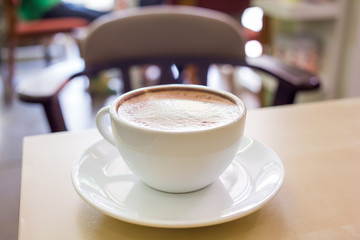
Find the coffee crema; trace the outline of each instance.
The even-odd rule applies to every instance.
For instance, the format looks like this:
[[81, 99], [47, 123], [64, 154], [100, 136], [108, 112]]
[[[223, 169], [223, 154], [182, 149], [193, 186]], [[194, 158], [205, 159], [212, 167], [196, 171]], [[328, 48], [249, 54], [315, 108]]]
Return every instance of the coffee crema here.
[[238, 118], [242, 113], [237, 104], [229, 99], [207, 91], [197, 90], [175, 89], [166, 89], [154, 91], [146, 91], [134, 96], [131, 96], [118, 104], [117, 113], [121, 118], [131, 124], [157, 130], [174, 131], [193, 131], [211, 128], [227, 124]]

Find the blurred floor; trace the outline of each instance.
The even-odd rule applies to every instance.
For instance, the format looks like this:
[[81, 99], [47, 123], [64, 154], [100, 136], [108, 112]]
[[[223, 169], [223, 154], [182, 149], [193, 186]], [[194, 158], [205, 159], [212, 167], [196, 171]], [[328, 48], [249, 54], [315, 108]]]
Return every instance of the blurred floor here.
[[0, 150], [1, 154], [0, 161], [0, 239], [5, 240], [10, 240], [17, 239], [19, 200], [22, 148], [22, 140], [24, 136], [38, 134], [46, 133], [47, 131], [41, 108], [37, 106], [25, 106], [17, 101], [16, 100], [10, 105], [4, 105], [2, 101], [0, 108]]

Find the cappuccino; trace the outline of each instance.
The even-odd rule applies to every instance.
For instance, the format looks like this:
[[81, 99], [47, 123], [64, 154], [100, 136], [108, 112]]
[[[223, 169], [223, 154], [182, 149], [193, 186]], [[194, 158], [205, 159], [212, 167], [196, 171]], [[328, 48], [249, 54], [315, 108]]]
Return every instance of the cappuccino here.
[[131, 95], [127, 98], [119, 102], [117, 108], [117, 112], [120, 118], [131, 124], [156, 130], [173, 131], [193, 131], [211, 128], [224, 125], [231, 122], [240, 117], [244, 110], [239, 108], [239, 106], [229, 98], [205, 90], [201, 90], [172, 88], [165, 88], [160, 90], [149, 90], [141, 92], [135, 95]]
[[[119, 96], [112, 104], [101, 109], [96, 116], [96, 125], [101, 135], [111, 144], [117, 148], [122, 158], [129, 168], [142, 182], [155, 189], [166, 192], [177, 193], [190, 192], [201, 189], [215, 181], [229, 166], [238, 150], [243, 134], [246, 117], [246, 107], [240, 99], [229, 93], [204, 86], [194, 85], [175, 84], [148, 87], [137, 89]], [[111, 124], [109, 128], [108, 116], [110, 116]]]

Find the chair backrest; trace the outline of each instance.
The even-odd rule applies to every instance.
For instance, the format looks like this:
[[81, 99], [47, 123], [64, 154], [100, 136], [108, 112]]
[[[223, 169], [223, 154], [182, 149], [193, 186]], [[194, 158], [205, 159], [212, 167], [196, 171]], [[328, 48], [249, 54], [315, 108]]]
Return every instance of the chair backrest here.
[[159, 84], [180, 82], [173, 78], [169, 70], [171, 65], [192, 63], [198, 66], [200, 84], [207, 85], [206, 76], [209, 65], [213, 63], [227, 63], [231, 60], [244, 61], [245, 57], [244, 50], [244, 39], [241, 26], [236, 20], [226, 14], [216, 11], [197, 7], [183, 6], [153, 6], [116, 12], [99, 18], [92, 23], [88, 31], [87, 37], [80, 43], [82, 56], [85, 61], [87, 71], [107, 67], [117, 67], [121, 69], [126, 92], [131, 89], [128, 78], [129, 67], [133, 65], [146, 64], [158, 64], [162, 70]]
[[241, 29], [241, 25], [233, 18], [220, 12], [196, 7], [176, 6], [152, 6], [154, 7], [139, 8], [127, 11], [120, 11], [100, 18], [92, 24], [88, 33], [88, 37], [84, 41], [82, 50], [84, 54], [83, 58], [88, 65], [97, 64], [106, 61], [140, 58], [175, 57], [205, 57], [244, 58], [244, 40]]

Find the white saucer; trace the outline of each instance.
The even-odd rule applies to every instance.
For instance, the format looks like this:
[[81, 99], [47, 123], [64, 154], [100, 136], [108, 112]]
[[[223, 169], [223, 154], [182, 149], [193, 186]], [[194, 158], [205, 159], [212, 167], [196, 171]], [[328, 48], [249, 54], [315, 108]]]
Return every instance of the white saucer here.
[[272, 199], [279, 190], [284, 180], [284, 167], [278, 155], [264, 144], [249, 137], [244, 137], [240, 149], [230, 167], [223, 173], [219, 179], [207, 187], [195, 192], [183, 194], [173, 194], [157, 191], [140, 182], [127, 167], [114, 147], [104, 140], [98, 142], [91, 146], [76, 159], [72, 171], [72, 179], [75, 189], [82, 198], [93, 207], [110, 216], [124, 221], [141, 225], [170, 228], [181, 228], [207, 226], [230, 221], [247, 215], [255, 211]]

